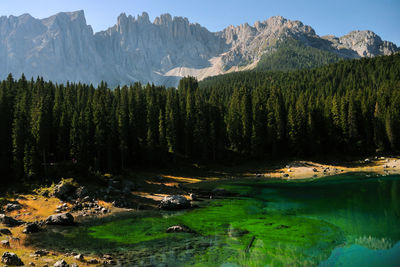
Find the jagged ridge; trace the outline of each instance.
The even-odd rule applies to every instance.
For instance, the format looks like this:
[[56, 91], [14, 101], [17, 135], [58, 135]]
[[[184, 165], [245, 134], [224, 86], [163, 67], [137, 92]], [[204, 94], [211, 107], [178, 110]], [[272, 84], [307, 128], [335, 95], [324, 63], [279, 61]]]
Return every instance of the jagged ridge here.
[[342, 37], [327, 36], [319, 37], [312, 28], [299, 21], [291, 21], [279, 16], [272, 17], [265, 21], [257, 22], [252, 26], [246, 23], [236, 27], [230, 26], [222, 31], [214, 33], [198, 24], [190, 23], [187, 18], [173, 17], [168, 14], [161, 15], [151, 22], [147, 13], [134, 17], [122, 14], [118, 17], [117, 24], [104, 31], [94, 33], [91, 26], [87, 25], [83, 11], [59, 13], [46, 19], [36, 19], [28, 14], [0, 18], [0, 74], [3, 78], [11, 72], [17, 77], [23, 73], [28, 77], [40, 75], [46, 79], [61, 82], [72, 81], [76, 82], [95, 83], [105, 79], [110, 85], [127, 84], [137, 81], [169, 85], [175, 85], [181, 76], [192, 75], [201, 80], [206, 77], [241, 70], [255, 68], [262, 57], [274, 53], [278, 43], [283, 42], [289, 38], [296, 40], [303, 45], [330, 52], [340, 57], [349, 58], [368, 57], [393, 54], [399, 50], [394, 43], [382, 41], [379, 36], [370, 31], [354, 31]]

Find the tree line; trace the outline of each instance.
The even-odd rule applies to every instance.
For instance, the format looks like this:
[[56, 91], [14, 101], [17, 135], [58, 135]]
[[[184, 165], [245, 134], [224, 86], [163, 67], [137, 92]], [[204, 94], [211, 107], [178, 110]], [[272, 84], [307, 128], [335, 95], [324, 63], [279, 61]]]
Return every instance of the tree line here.
[[96, 86], [77, 83], [57, 84], [39, 79], [27, 81], [24, 76], [15, 81], [11, 74], [0, 84], [0, 170], [4, 177], [22, 179], [49, 177], [54, 170], [66, 166], [84, 173], [89, 170], [103, 172], [117, 172], [139, 166], [173, 162], [178, 163], [182, 159], [209, 161], [224, 161], [234, 155], [244, 159], [255, 158], [297, 156], [314, 156], [333, 153], [361, 155], [369, 153], [391, 153], [400, 151], [400, 54], [376, 58], [345, 61], [315, 69], [290, 72], [262, 72], [256, 71], [231, 74], [208, 79], [199, 84], [195, 78], [187, 77], [180, 80], [178, 88], [166, 88], [162, 86], [135, 84], [119, 87], [112, 90], [103, 82]]

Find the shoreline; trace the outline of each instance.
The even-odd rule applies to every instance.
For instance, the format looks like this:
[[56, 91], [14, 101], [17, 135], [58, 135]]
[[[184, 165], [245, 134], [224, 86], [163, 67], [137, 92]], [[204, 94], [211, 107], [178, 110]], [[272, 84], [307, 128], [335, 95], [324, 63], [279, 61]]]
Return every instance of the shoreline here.
[[400, 174], [400, 158], [386, 158], [382, 157], [373, 159], [367, 158], [366, 159], [354, 162], [350, 162], [347, 166], [344, 164], [337, 165], [331, 164], [322, 164], [310, 161], [293, 161], [284, 167], [277, 170], [263, 173], [260, 175], [269, 178], [279, 178], [289, 180], [294, 179], [318, 178], [348, 173], [365, 172], [375, 173], [381, 175]]
[[[136, 189], [131, 190], [130, 194], [136, 202], [136, 208], [122, 208], [114, 207], [111, 201], [105, 201], [98, 199], [94, 201], [97, 205], [107, 208], [108, 212], [104, 214], [89, 214], [85, 217], [79, 216], [79, 212], [73, 211], [73, 203], [61, 201], [57, 198], [31, 194], [20, 195], [15, 198], [7, 198], [8, 202], [16, 201], [22, 205], [22, 209], [4, 213], [7, 215], [26, 222], [34, 222], [44, 220], [54, 213], [58, 206], [67, 205], [65, 212], [70, 212], [75, 218], [77, 222], [91, 219], [111, 216], [123, 212], [132, 212], [145, 209], [156, 209], [159, 201], [166, 195], [179, 194], [189, 198], [189, 192], [194, 190], [189, 186], [206, 181], [218, 181], [250, 178], [293, 180], [311, 178], [318, 178], [341, 174], [359, 172], [367, 172], [376, 173], [381, 175], [400, 174], [400, 158], [392, 157], [389, 158], [375, 158], [349, 162], [345, 164], [324, 164], [311, 161], [292, 161], [288, 163], [284, 167], [270, 166], [263, 168], [259, 166], [255, 172], [246, 171], [241, 173], [224, 173], [215, 171], [216, 175], [206, 175], [202, 177], [194, 175], [179, 176], [180, 174], [169, 173], [158, 175], [150, 174], [141, 174], [141, 178]], [[64, 259], [69, 264], [75, 263], [79, 266], [96, 266], [104, 263], [104, 257], [85, 256], [86, 262], [78, 261], [73, 254], [49, 250], [49, 254], [43, 257], [33, 256], [34, 252], [39, 249], [24, 243], [28, 235], [23, 233], [24, 225], [15, 227], [7, 227], [0, 224], [0, 228], [6, 228], [13, 232], [11, 236], [1, 234], [0, 240], [9, 240], [10, 247], [0, 246], [0, 255], [7, 251], [16, 253], [27, 266], [31, 262], [38, 266], [52, 266], [57, 260]], [[92, 259], [94, 263], [89, 263]]]

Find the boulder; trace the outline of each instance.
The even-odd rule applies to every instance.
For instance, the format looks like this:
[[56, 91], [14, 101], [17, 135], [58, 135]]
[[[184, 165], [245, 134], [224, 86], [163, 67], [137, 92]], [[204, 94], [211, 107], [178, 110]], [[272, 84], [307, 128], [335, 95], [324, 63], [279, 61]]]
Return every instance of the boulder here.
[[52, 266], [57, 267], [69, 267], [69, 263], [68, 265], [67, 262], [64, 260], [60, 260], [58, 261]]
[[19, 203], [15, 204], [17, 203], [10, 203], [5, 206], [5, 210], [6, 212], [10, 212], [15, 210], [19, 210], [23, 208], [22, 207]]
[[182, 225], [175, 225], [177, 226], [172, 226], [167, 229], [166, 232], [169, 233], [195, 233], [195, 231], [191, 229], [186, 226]]
[[24, 223], [23, 221], [16, 220], [13, 218], [4, 214], [0, 214], [0, 223], [1, 223], [9, 227], [10, 227], [18, 226]]
[[12, 235], [12, 234], [10, 230], [6, 228], [1, 228], [0, 231], [1, 234], [8, 235]]
[[74, 211], [79, 211], [83, 210], [83, 207], [81, 203], [79, 203], [77, 204], [73, 206], [72, 206], [71, 210]]
[[96, 259], [91, 259], [86, 262], [89, 264], [99, 264], [99, 261]]
[[55, 186], [54, 191], [52, 195], [62, 200], [66, 200], [72, 195], [73, 195], [75, 188], [73, 185], [67, 182], [63, 181], [61, 181]]
[[160, 210], [161, 209], [168, 210], [172, 210], [188, 208], [190, 207], [190, 203], [184, 196], [178, 195], [170, 195], [172, 196], [167, 196], [162, 199], [159, 205]]
[[34, 253], [35, 256], [39, 256], [40, 257], [48, 255], [50, 253], [46, 250], [45, 250], [39, 249], [41, 250], [36, 250]]
[[50, 225], [58, 225], [67, 226], [74, 225], [74, 217], [69, 213], [63, 213], [61, 214], [54, 214], [50, 216], [45, 220], [45, 224]]
[[103, 265], [117, 265], [117, 262], [114, 260], [105, 260], [103, 263]]
[[23, 233], [27, 234], [39, 232], [41, 229], [39, 225], [35, 222], [31, 222], [33, 223], [27, 223], [23, 231]]
[[83, 255], [84, 254], [79, 254], [73, 257], [75, 258], [75, 259], [79, 261], [83, 261], [81, 262], [85, 261], [85, 259]]
[[75, 191], [75, 195], [78, 199], [82, 199], [87, 196], [88, 196], [89, 192], [89, 191], [85, 186], [82, 186], [78, 187]]
[[5, 264], [5, 265], [14, 266], [23, 266], [24, 264], [21, 260], [15, 253], [5, 252], [4, 252], [2, 256], [1, 262]]
[[104, 254], [102, 258], [106, 260], [111, 260], [114, 258], [110, 255], [106, 254]]

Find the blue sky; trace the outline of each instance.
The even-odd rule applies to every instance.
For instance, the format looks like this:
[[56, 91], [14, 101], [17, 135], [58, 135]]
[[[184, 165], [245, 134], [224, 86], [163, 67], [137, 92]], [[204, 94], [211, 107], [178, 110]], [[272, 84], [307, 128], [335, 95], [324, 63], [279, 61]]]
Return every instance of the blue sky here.
[[400, 45], [400, 0], [309, 0], [272, 0], [203, 0], [199, 1], [185, 0], [99, 0], [0, 0], [0, 15], [20, 15], [24, 13], [29, 13], [33, 16], [39, 18], [47, 17], [61, 11], [73, 11], [83, 9], [85, 12], [87, 23], [91, 25], [95, 32], [105, 29], [115, 24], [118, 15], [123, 12], [132, 15], [140, 14], [145, 11], [149, 13], [151, 20], [163, 13], [169, 13], [174, 16], [185, 16], [192, 22], [197, 22], [212, 31], [219, 31], [229, 25], [237, 25], [247, 22], [252, 25], [256, 20], [264, 20], [271, 16], [280, 15], [293, 20], [299, 20], [308, 25], [312, 26], [319, 35], [333, 34], [339, 36], [346, 34], [352, 30], [358, 29], [363, 30], [371, 30], [381, 36], [383, 40], [388, 40]]

